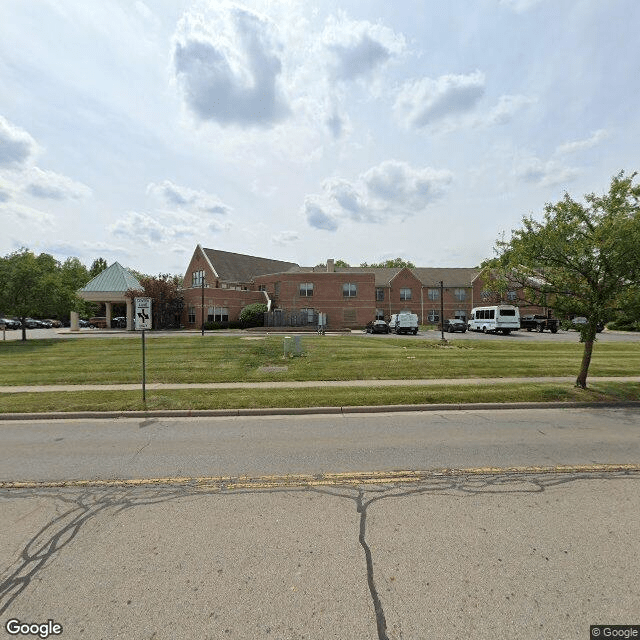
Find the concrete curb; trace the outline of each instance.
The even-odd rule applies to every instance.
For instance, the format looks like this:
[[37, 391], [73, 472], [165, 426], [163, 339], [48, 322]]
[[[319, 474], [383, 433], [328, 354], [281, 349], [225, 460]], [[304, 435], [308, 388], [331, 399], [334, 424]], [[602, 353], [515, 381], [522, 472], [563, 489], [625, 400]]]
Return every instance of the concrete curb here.
[[311, 415], [340, 415], [378, 413], [420, 412], [447, 411], [538, 409], [589, 408], [593, 409], [612, 408], [640, 408], [640, 401], [627, 401], [625, 402], [539, 402], [505, 403], [435, 404], [326, 407], [277, 408], [198, 410], [175, 410], [70, 412], [48, 413], [10, 413], [0, 414], [0, 421], [23, 420], [100, 419], [135, 418], [168, 417], [174, 418], [187, 417], [231, 417]]

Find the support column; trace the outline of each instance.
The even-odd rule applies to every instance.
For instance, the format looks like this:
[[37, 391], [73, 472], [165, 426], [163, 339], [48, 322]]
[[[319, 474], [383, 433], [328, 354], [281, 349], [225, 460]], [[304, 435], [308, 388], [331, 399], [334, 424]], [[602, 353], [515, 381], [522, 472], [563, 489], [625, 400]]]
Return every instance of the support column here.
[[112, 303], [110, 302], [105, 302], [106, 327], [108, 329], [112, 328], [111, 327], [112, 313]]
[[127, 330], [134, 330], [134, 320], [133, 316], [134, 312], [133, 301], [129, 298], [127, 298], [126, 303], [126, 326]]
[[71, 311], [70, 316], [70, 330], [73, 332], [77, 332], [80, 330], [79, 323], [79, 313], [74, 311]]

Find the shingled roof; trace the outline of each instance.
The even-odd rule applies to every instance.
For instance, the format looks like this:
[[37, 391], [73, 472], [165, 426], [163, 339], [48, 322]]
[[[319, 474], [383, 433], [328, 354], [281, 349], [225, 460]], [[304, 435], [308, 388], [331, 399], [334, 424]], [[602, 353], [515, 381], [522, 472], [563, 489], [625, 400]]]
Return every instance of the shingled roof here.
[[202, 248], [221, 281], [235, 283], [243, 283], [250, 282], [252, 278], [256, 276], [286, 272], [297, 267], [296, 263], [282, 261], [211, 249]]

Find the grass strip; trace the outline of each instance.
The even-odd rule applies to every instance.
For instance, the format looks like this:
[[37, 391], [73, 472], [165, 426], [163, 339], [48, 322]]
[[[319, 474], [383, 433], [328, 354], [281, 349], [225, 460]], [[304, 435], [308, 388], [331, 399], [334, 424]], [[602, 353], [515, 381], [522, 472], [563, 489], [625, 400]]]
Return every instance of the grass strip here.
[[147, 403], [143, 405], [141, 391], [82, 391], [3, 394], [0, 412], [11, 413], [93, 411], [229, 409], [246, 408], [287, 408], [341, 406], [369, 406], [431, 404], [537, 402], [615, 402], [640, 400], [640, 383], [599, 382], [583, 390], [567, 384], [551, 383], [526, 383], [471, 387], [467, 385], [450, 385], [422, 387], [392, 387], [364, 388], [360, 387], [295, 389], [234, 389], [221, 391], [199, 390], [179, 390], [147, 391]]
[[[496, 336], [495, 340], [455, 339], [443, 345], [437, 340], [407, 337], [377, 339], [363, 336], [302, 336], [301, 341], [303, 352], [300, 357], [283, 358], [283, 337], [277, 336], [263, 337], [194, 335], [186, 337], [153, 337], [147, 341], [147, 383], [174, 383], [381, 379], [427, 379], [497, 377], [577, 376], [584, 345], [564, 342], [520, 342]], [[0, 385], [99, 384], [141, 382], [141, 345], [138, 339], [108, 338], [93, 339], [87, 338], [0, 342]], [[589, 374], [593, 376], [614, 376], [637, 375], [640, 370], [640, 343], [602, 343], [595, 346]]]

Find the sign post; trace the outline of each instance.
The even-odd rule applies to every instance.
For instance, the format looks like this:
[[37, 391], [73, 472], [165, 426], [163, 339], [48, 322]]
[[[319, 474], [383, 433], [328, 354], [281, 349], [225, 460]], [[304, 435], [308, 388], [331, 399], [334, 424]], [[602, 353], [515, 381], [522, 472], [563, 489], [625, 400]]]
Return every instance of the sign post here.
[[143, 402], [146, 406], [146, 367], [145, 344], [145, 330], [152, 328], [151, 308], [152, 298], [135, 298], [135, 329], [142, 331], [142, 392]]

